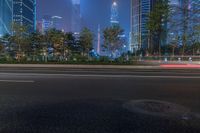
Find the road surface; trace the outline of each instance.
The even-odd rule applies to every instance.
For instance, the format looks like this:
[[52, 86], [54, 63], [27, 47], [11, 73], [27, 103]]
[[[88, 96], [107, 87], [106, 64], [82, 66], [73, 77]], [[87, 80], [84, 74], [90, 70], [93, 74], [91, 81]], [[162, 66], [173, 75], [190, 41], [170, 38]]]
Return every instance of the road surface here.
[[99, 69], [47, 68], [1, 68], [0, 69], [0, 133], [28, 133], [114, 133], [187, 133], [200, 133], [200, 121], [199, 117], [186, 119], [178, 118], [168, 118], [144, 114], [137, 112], [133, 112], [123, 107], [127, 103], [136, 100], [156, 100], [168, 102], [186, 107], [194, 114], [200, 114], [200, 70], [171, 70], [131, 69]]

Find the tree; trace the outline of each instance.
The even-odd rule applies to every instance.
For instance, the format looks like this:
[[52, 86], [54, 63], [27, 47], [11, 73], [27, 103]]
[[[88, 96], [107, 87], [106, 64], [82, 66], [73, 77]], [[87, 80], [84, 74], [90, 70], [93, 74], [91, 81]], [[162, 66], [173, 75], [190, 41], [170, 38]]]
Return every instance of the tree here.
[[22, 55], [23, 57], [25, 51], [28, 46], [26, 45], [28, 45], [27, 40], [28, 42], [27, 36], [28, 38], [27, 28], [28, 30], [27, 26], [24, 26], [17, 23], [13, 23], [12, 26], [13, 35], [11, 37], [10, 41], [16, 45], [17, 57], [16, 57], [18, 60], [19, 62], [22, 58]]
[[65, 32], [64, 39], [64, 57], [66, 58], [67, 53], [69, 55], [70, 55], [72, 51], [73, 52], [77, 51], [77, 47], [76, 43], [77, 45], [76, 40], [72, 32], [67, 32], [66, 34]]
[[200, 42], [195, 42], [197, 43], [193, 43], [191, 47], [192, 47], [193, 55], [197, 54], [197, 53], [200, 49]]
[[109, 53], [110, 51], [113, 55], [116, 51], [117, 50], [121, 49], [124, 43], [124, 39], [120, 36], [124, 34], [124, 30], [120, 28], [122, 27], [118, 26], [110, 26], [112, 27], [108, 27], [103, 31], [104, 43], [104, 47], [109, 50]]
[[[170, 0], [158, 0], [149, 15], [149, 18], [147, 24], [147, 28], [149, 31], [149, 38], [152, 40], [149, 42], [153, 43], [157, 43], [157, 45], [154, 44], [154, 46], [149, 46], [152, 47], [155, 51], [153, 52], [159, 52], [160, 56], [161, 54], [161, 46], [162, 42], [166, 36], [165, 36], [167, 32], [166, 25], [168, 21], [169, 17], [170, 10], [169, 1]], [[153, 41], [156, 40], [158, 41]], [[150, 51], [152, 51], [151, 49]]]
[[35, 58], [36, 56], [41, 54], [41, 51], [44, 51], [44, 49], [47, 49], [46, 41], [45, 39], [45, 35], [42, 34], [38, 32], [34, 32], [29, 35], [29, 40], [31, 44], [30, 43], [31, 47], [31, 52], [33, 55], [35, 61]]
[[84, 27], [80, 34], [80, 43], [83, 53], [86, 54], [86, 53], [89, 54], [89, 52], [93, 47], [93, 33], [89, 30], [91, 29], [85, 28]]
[[4, 48], [2, 39], [0, 37], [0, 53], [3, 49]]
[[62, 31], [54, 29], [49, 29], [51, 30], [47, 31], [46, 35], [47, 39], [47, 42], [53, 47], [54, 51], [54, 55], [57, 57], [61, 57], [63, 55], [64, 41], [64, 33]]
[[172, 55], [174, 58], [175, 54], [175, 50], [178, 46], [179, 45], [175, 42], [170, 44], [170, 48], [172, 49]]
[[[173, 19], [172, 18], [170, 22], [171, 24], [171, 29], [176, 29], [179, 31], [181, 46], [181, 51], [182, 56], [184, 55], [186, 51], [189, 46], [193, 45], [195, 40], [194, 36], [196, 33], [195, 28], [196, 24], [199, 24], [200, 19], [199, 15], [200, 11], [199, 5], [200, 7], [200, 1], [196, 1], [190, 2], [187, 0], [183, 0], [182, 2], [178, 4], [174, 4], [172, 8], [173, 8], [173, 12], [172, 12], [171, 16]], [[189, 6], [190, 8], [187, 7]]]
[[192, 33], [190, 37], [191, 43], [192, 41], [192, 45], [191, 48], [192, 46], [193, 55], [195, 55], [196, 54], [199, 49], [200, 51], [200, 25], [198, 25], [200, 24], [196, 25], [193, 27], [193, 31], [190, 33]]

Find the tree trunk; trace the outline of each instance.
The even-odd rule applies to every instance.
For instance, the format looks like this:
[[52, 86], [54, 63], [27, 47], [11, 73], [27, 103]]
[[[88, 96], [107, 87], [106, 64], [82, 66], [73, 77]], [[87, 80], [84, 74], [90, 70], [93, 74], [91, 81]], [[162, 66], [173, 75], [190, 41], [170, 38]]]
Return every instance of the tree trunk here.
[[173, 59], [175, 55], [175, 48], [174, 46], [172, 51], [173, 53]]
[[195, 54], [195, 48], [193, 48], [193, 57]]

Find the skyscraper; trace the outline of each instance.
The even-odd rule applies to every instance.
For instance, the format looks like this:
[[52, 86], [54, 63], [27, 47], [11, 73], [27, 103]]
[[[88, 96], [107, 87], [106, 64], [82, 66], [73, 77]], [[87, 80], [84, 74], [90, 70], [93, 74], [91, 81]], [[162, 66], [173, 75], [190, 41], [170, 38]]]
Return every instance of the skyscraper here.
[[171, 15], [169, 19], [169, 21], [167, 25], [168, 29], [167, 38], [167, 44], [170, 44], [176, 42], [180, 44], [182, 42], [179, 42], [178, 38], [182, 36], [183, 32], [183, 24], [187, 23], [187, 21], [184, 21], [185, 14], [184, 16], [183, 12], [185, 9], [186, 4], [184, 4], [183, 0], [171, 0], [169, 4], [171, 8]]
[[112, 26], [115, 25], [119, 25], [119, 19], [118, 21], [119, 17], [118, 8], [118, 4], [116, 0], [112, 0], [111, 13], [111, 15], [110, 22]]
[[78, 34], [80, 32], [81, 28], [81, 15], [80, 4], [80, 0], [72, 0], [72, 8], [71, 23], [71, 30], [73, 33], [77, 33]]
[[36, 0], [13, 0], [13, 21], [21, 25], [28, 26], [29, 31], [32, 32], [35, 30], [36, 30]]
[[[170, 21], [168, 24], [168, 39], [167, 37], [168, 44], [174, 41], [178, 42], [178, 45], [183, 45], [184, 42], [183, 37], [186, 36], [191, 36], [195, 30], [195, 26], [199, 25], [200, 19], [200, 13], [199, 15], [200, 7], [200, 0], [174, 0], [170, 2], [170, 5], [172, 9], [172, 16]], [[187, 44], [191, 44], [191, 42], [187, 41]], [[178, 36], [180, 38], [177, 40]]]
[[131, 36], [130, 43], [131, 51], [134, 52], [141, 49], [145, 50], [146, 49], [149, 47], [148, 32], [149, 32], [146, 26], [147, 22], [148, 22], [148, 18], [149, 14], [152, 9], [154, 4], [155, 4], [155, 0], [131, 0]]
[[11, 0], [0, 0], [0, 36], [2, 36], [7, 33], [10, 34], [11, 34], [11, 28], [12, 18], [13, 14], [12, 16], [13, 10], [13, 1]]
[[51, 16], [47, 15], [45, 15], [42, 19], [42, 32], [43, 34], [50, 29], [53, 28], [53, 22], [51, 18]]
[[64, 19], [60, 16], [53, 16], [51, 17], [52, 21], [53, 28], [54, 28], [58, 30], [64, 31], [63, 27], [60, 26], [61, 22], [62, 19]]

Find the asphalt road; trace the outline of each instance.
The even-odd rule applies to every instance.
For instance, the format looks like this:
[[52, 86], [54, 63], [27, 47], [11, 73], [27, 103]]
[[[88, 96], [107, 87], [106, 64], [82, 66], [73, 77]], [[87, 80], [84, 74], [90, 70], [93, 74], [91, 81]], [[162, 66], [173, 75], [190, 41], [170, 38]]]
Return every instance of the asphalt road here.
[[198, 117], [187, 119], [155, 116], [131, 111], [124, 107], [125, 104], [133, 100], [155, 100], [164, 101], [176, 104], [181, 105], [187, 108], [193, 113], [198, 115], [200, 112], [200, 70], [172, 70], [126, 69], [76, 69], [70, 68], [66, 69], [62, 68], [57, 69], [43, 68], [16, 68], [0, 68], [0, 133], [200, 133], [200, 118]]

